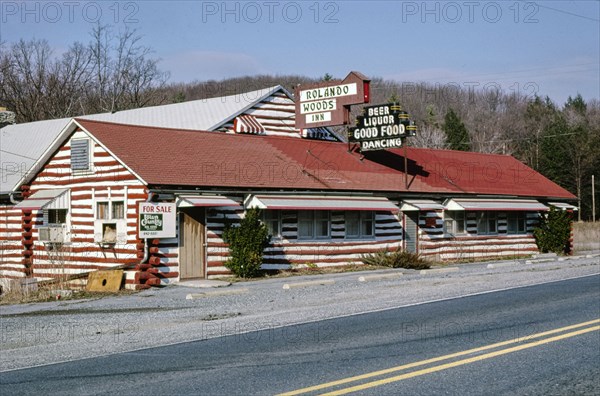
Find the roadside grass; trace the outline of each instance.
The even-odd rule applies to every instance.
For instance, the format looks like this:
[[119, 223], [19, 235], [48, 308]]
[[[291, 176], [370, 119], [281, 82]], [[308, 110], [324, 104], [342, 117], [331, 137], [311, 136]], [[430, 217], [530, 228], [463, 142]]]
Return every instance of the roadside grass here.
[[371, 266], [363, 264], [351, 264], [335, 266], [319, 267], [314, 264], [308, 263], [299, 265], [295, 265], [288, 269], [274, 270], [261, 270], [261, 276], [253, 278], [242, 278], [231, 276], [219, 278], [221, 280], [234, 283], [241, 282], [249, 282], [275, 278], [284, 278], [307, 275], [338, 274], [336, 273], [356, 272], [371, 271], [379, 269], [389, 269], [389, 267], [383, 266]]
[[29, 289], [20, 285], [16, 284], [9, 289], [4, 289], [0, 297], [0, 306], [17, 304], [40, 303], [53, 301], [74, 300], [83, 300], [98, 299], [113, 296], [120, 296], [138, 293], [138, 291], [126, 289], [122, 289], [117, 292], [92, 292], [76, 287], [71, 287], [67, 285], [63, 285], [59, 288], [55, 285], [47, 285], [38, 287], [37, 290], [33, 289]]
[[531, 259], [535, 254], [529, 254], [527, 255], [509, 255], [489, 257], [477, 257], [463, 258], [455, 260], [449, 260], [439, 264], [443, 265], [460, 264], [472, 264], [489, 262], [494, 261], [513, 261]]

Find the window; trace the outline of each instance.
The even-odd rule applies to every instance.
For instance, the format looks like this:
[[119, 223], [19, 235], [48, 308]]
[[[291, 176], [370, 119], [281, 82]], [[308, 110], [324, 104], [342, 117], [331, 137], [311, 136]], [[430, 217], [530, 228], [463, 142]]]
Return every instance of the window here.
[[477, 216], [477, 230], [478, 234], [484, 235], [495, 234], [497, 233], [497, 216], [495, 212], [480, 212]]
[[121, 219], [125, 219], [125, 209], [123, 201], [103, 201], [96, 203], [96, 219], [100, 220]]
[[366, 238], [374, 236], [374, 219], [373, 212], [369, 211], [347, 211], [345, 214], [345, 226], [346, 238], [350, 239], [353, 238]]
[[96, 219], [94, 223], [95, 234], [94, 238], [97, 243], [112, 244], [118, 243], [119, 235], [125, 235], [126, 239], [126, 222], [125, 201], [98, 201], [96, 204]]
[[112, 202], [112, 219], [124, 219], [125, 217], [125, 213], [124, 202], [122, 201], [114, 201], [116, 202]]
[[281, 223], [280, 216], [281, 212], [272, 210], [265, 210], [263, 213], [263, 223], [268, 227], [269, 235], [273, 238], [281, 238]]
[[446, 211], [444, 214], [444, 232], [448, 234], [461, 234], [465, 233], [465, 211]]
[[102, 226], [102, 242], [107, 243], [116, 243], [117, 241], [117, 225], [113, 223], [104, 223]]
[[525, 213], [521, 212], [511, 212], [507, 214], [507, 234], [522, 234], [526, 233], [526, 217]]
[[67, 213], [67, 209], [48, 209], [48, 224], [66, 224]]
[[109, 202], [98, 202], [97, 205], [96, 218], [104, 220], [105, 219], [109, 219]]
[[314, 212], [310, 211], [300, 211], [298, 214], [298, 235], [300, 239], [306, 239], [314, 237], [313, 220], [314, 222]]
[[71, 169], [75, 171], [86, 171], [90, 170], [90, 139], [73, 139], [71, 142]]
[[327, 239], [330, 235], [330, 219], [328, 211], [315, 211], [298, 211], [298, 237], [301, 239]]

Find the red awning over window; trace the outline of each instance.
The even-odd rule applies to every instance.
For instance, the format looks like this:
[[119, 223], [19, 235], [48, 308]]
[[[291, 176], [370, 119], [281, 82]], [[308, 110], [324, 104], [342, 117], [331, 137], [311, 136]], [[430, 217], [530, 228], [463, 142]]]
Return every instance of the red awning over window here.
[[283, 195], [257, 195], [250, 196], [245, 205], [247, 208], [256, 207], [263, 209], [274, 209], [283, 210], [287, 209], [304, 210], [344, 210], [367, 211], [398, 211], [398, 207], [386, 198], [382, 197], [365, 197], [343, 196], [305, 196]]
[[177, 205], [179, 207], [241, 207], [241, 204], [231, 199], [224, 196], [180, 196]]
[[458, 210], [481, 211], [547, 211], [548, 207], [535, 200], [520, 200], [516, 199], [512, 200], [504, 199], [451, 199], [445, 203], [446, 210]]

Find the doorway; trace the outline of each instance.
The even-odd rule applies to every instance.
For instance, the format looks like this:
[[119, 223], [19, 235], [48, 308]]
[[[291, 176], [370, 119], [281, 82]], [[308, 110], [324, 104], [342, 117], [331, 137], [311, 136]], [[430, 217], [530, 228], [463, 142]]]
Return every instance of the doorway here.
[[205, 209], [200, 207], [189, 207], [181, 210], [180, 223], [180, 252], [179, 256], [180, 278], [183, 279], [205, 278], [206, 271], [205, 264]]

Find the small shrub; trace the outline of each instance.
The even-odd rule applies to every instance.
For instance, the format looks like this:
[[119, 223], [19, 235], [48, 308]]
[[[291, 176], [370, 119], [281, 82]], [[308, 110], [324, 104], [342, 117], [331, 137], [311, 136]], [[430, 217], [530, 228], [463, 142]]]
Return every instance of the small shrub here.
[[571, 220], [569, 212], [550, 207], [550, 211], [541, 220], [539, 225], [534, 230], [534, 234], [538, 248], [542, 253], [553, 252], [558, 254], [569, 253], [570, 249], [569, 239], [570, 235]]
[[229, 269], [237, 276], [244, 278], [254, 277], [260, 274], [260, 268], [262, 264], [264, 248], [267, 246], [269, 238], [267, 226], [260, 221], [260, 210], [256, 208], [252, 208], [247, 211], [245, 216], [237, 227], [226, 226], [223, 235], [224, 240], [229, 244], [230, 258], [226, 261], [225, 266]]
[[396, 250], [391, 252], [384, 249], [368, 255], [361, 255], [361, 259], [364, 264], [378, 266], [384, 266], [394, 268], [417, 269], [415, 270], [427, 269], [431, 268], [429, 262], [422, 258], [417, 254], [408, 252], [399, 248]]

